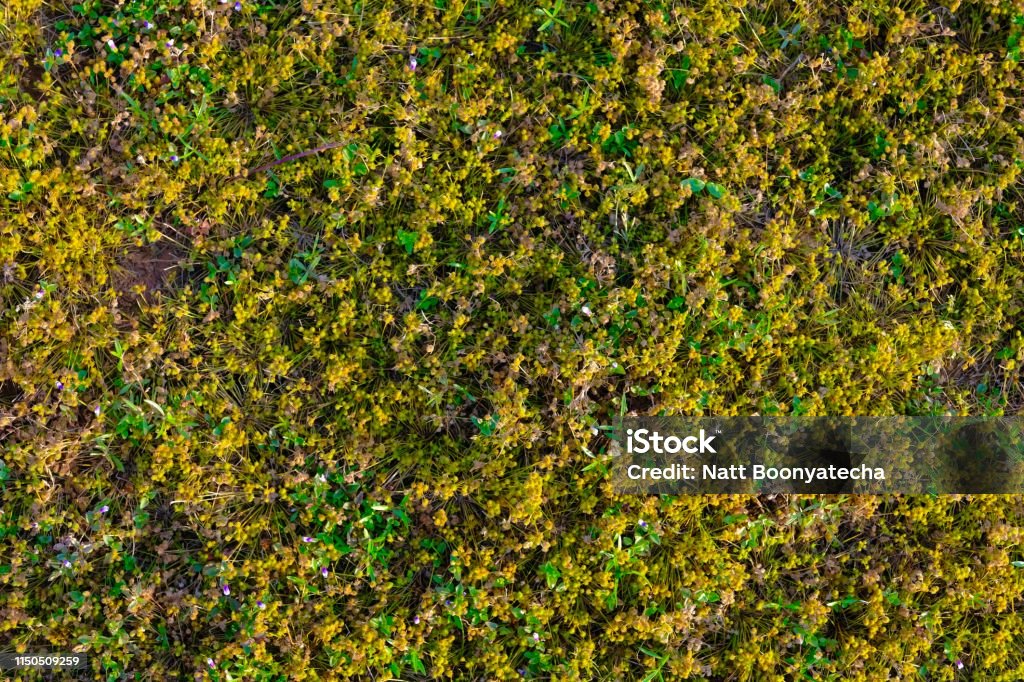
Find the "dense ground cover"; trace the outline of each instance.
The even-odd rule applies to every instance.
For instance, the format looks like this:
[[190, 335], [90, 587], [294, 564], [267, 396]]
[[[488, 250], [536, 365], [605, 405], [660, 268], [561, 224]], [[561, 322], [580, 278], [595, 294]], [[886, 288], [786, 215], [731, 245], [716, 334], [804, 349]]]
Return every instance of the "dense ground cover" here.
[[1022, 10], [1012, 2], [751, 2], [704, 3], [448, 0], [343, 3], [170, 0], [5, 0], [0, 27], [0, 649], [89, 651], [96, 679], [428, 679], [1024, 679], [1024, 506], [1022, 497], [617, 497], [606, 480], [608, 429], [619, 414], [1016, 414], [1020, 411], [1024, 272]]

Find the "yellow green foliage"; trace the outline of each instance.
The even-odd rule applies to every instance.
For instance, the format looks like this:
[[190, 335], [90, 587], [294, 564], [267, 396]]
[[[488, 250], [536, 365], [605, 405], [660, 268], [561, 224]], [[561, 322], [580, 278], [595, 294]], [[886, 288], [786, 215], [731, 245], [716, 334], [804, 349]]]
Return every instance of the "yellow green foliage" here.
[[1021, 6], [1011, 2], [670, 2], [455, 0], [227, 0], [5, 0], [0, 20], [0, 647], [22, 651], [88, 651], [94, 679], [312, 680], [317, 679], [1024, 679], [1024, 497], [629, 497], [614, 494], [607, 477], [609, 427], [620, 414], [1017, 414], [1022, 405], [1024, 234]]

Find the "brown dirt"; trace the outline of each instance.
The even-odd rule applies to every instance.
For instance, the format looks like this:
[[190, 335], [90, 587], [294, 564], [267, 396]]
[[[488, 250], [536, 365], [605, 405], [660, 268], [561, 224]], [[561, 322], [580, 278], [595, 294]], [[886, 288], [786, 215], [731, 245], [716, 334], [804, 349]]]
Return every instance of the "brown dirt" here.
[[[180, 246], [168, 240], [161, 240], [156, 242], [131, 248], [120, 261], [120, 266], [113, 279], [114, 288], [122, 302], [131, 305], [153, 302], [159, 293], [168, 289], [173, 282], [184, 251]], [[138, 293], [138, 286], [143, 287], [142, 294]]]

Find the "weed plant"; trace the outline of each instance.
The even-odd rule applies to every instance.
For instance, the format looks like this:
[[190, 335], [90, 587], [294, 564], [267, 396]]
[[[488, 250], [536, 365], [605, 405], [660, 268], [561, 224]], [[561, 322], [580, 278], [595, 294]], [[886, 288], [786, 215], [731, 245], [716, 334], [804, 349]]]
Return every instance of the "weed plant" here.
[[96, 680], [562, 679], [731, 680], [1024, 679], [1024, 497], [628, 497], [614, 494], [607, 477], [609, 430], [617, 415], [1019, 415], [1022, 402], [1024, 239], [1023, 15], [1019, 3], [903, 0], [682, 2], [597, 0], [363, 0], [5, 0], [0, 11], [0, 647], [22, 651], [86, 651]]

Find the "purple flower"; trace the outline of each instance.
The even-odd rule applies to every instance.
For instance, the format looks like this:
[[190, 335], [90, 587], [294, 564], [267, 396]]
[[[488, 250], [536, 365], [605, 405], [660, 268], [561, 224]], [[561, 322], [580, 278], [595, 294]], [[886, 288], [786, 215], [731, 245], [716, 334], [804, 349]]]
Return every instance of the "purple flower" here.
[[54, 51], [54, 56], [57, 57], [61, 57], [63, 54], [63, 50], [59, 48]]
[[147, 20], [148, 21], [144, 21], [144, 27], [147, 31], [153, 27], [153, 24]]
[[174, 46], [174, 41], [175, 40], [171, 39], [165, 42], [166, 47], [171, 48]]
[[418, 615], [414, 618], [413, 622], [417, 625], [420, 624], [421, 620], [419, 616]]
[[638, 525], [642, 528], [646, 529], [648, 525], [646, 521], [642, 519], [638, 520]]
[[534, 634], [533, 632], [533, 637], [534, 641], [539, 641], [540, 639], [540, 638], [539, 634], [535, 632]]
[[45, 295], [45, 291], [41, 289], [36, 291], [34, 295], [37, 300], [41, 300]]
[[304, 536], [301, 540], [305, 543], [311, 543], [316, 542], [314, 538], [308, 536]]
[[240, 2], [235, 2], [234, 6], [234, 10], [237, 11], [241, 11], [242, 7], [242, 6]]
[[173, 155], [169, 158], [172, 163], [176, 163], [179, 161], [179, 157], [177, 155]]
[[493, 138], [495, 139], [499, 139], [503, 134], [501, 130], [497, 131], [493, 133]]
[[216, 667], [215, 663], [212, 658], [208, 658], [206, 662], [207, 662], [208, 667], [211, 669], [215, 669]]
[[101, 409], [99, 405], [97, 405], [94, 409], [94, 414], [98, 417], [99, 417], [101, 413]]
[[412, 71], [416, 71], [418, 63], [417, 59], [415, 57], [411, 57], [408, 65], [410, 70]]
[[64, 568], [71, 568], [72, 565], [70, 561], [68, 560], [64, 560], [63, 563]]
[[964, 668], [964, 664], [961, 659], [957, 659], [955, 663], [956, 666], [958, 670], [962, 670]]
[[64, 383], [59, 380], [55, 381], [55, 386], [58, 391], [63, 391], [64, 389]]
[[107, 505], [103, 505], [99, 510], [99, 514], [104, 514], [108, 512], [109, 510], [109, 506]]
[[266, 606], [266, 604], [261, 600], [257, 600], [256, 604], [259, 609], [264, 610], [265, 610]]
[[222, 590], [224, 595], [226, 596], [230, 595], [230, 589], [229, 585], [225, 583], [225, 584], [222, 585]]
[[328, 569], [325, 567], [321, 567], [320, 572], [323, 578], [326, 578], [328, 575]]

